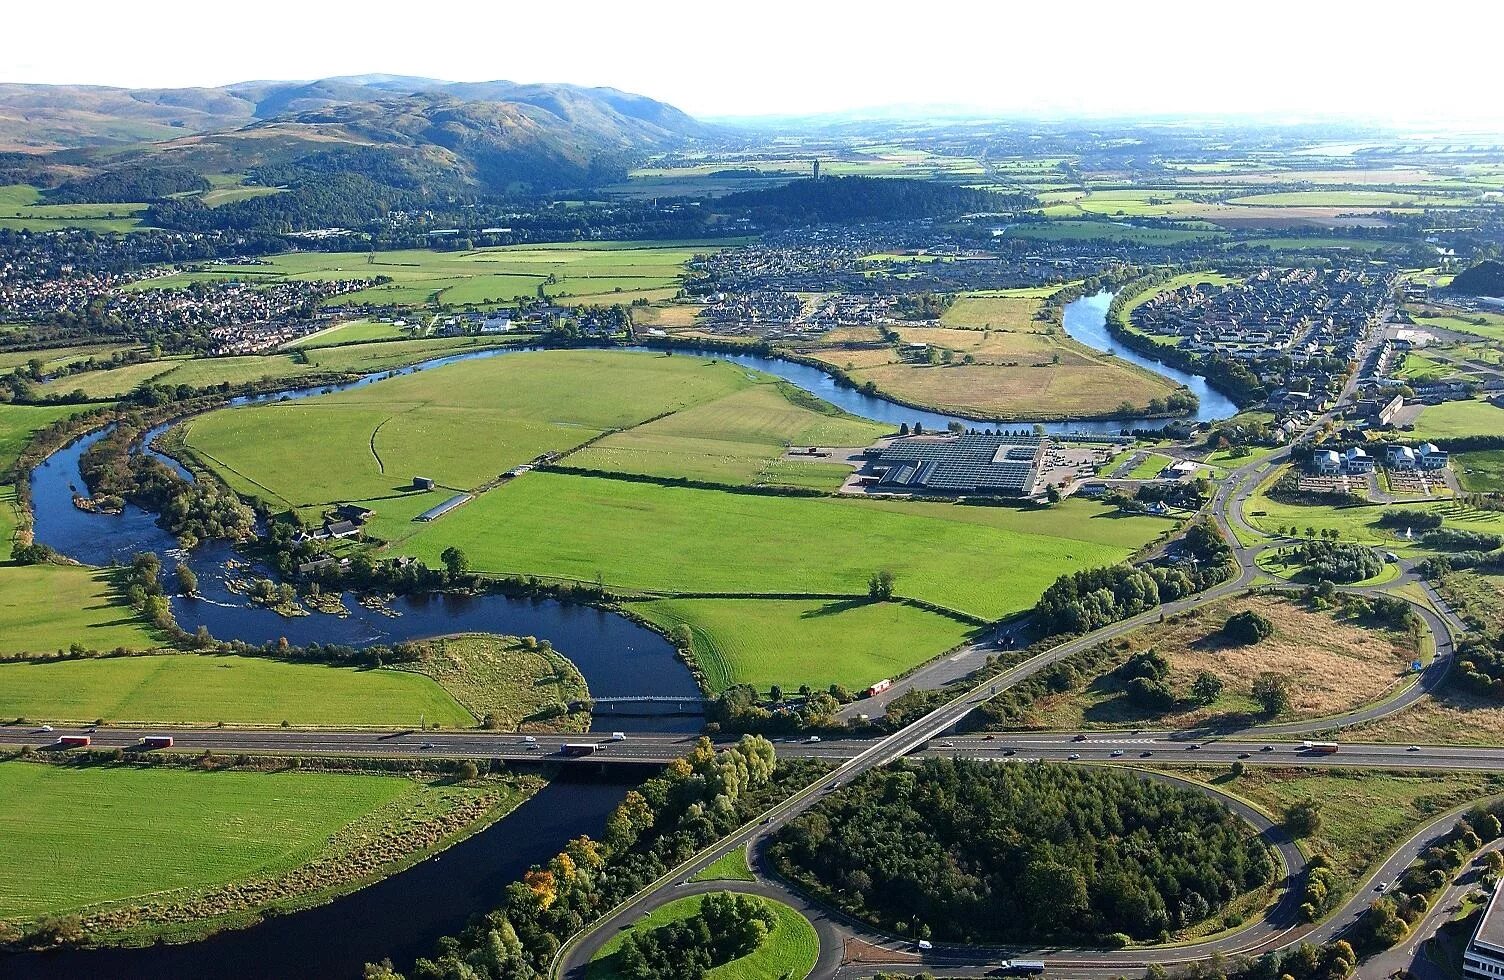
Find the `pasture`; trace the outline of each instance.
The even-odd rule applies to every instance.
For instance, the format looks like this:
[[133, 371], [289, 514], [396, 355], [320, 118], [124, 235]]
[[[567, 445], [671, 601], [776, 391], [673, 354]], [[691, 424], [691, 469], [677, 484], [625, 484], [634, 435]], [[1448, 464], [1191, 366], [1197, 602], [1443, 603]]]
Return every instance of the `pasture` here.
[[[415, 726], [420, 718], [449, 727], [467, 727], [475, 721], [435, 680], [411, 671], [387, 669], [370, 670], [234, 656], [170, 654], [28, 663], [0, 664], [0, 716], [85, 722], [101, 718], [114, 722], [277, 725], [283, 722], [308, 726]], [[71, 635], [55, 625], [50, 635]], [[87, 638], [86, 630], [70, 634]]]
[[640, 298], [656, 301], [673, 299], [686, 263], [696, 254], [716, 250], [718, 242], [701, 243], [620, 242], [514, 246], [447, 252], [414, 249], [376, 253], [356, 252], [307, 252], [279, 254], [253, 266], [211, 265], [200, 272], [182, 274], [136, 284], [133, 288], [173, 288], [208, 279], [239, 278], [254, 281], [355, 279], [385, 277], [392, 281], [327, 301], [326, 305], [382, 305], [486, 308], [514, 304], [518, 299], [544, 297], [571, 305], [610, 305]]
[[[742, 957], [714, 967], [704, 973], [704, 980], [766, 980], [774, 977], [789, 980], [804, 980], [814, 968], [819, 954], [819, 940], [813, 928], [805, 918], [792, 908], [780, 902], [764, 899], [777, 915], [777, 923], [756, 950]], [[653, 910], [633, 924], [630, 931], [617, 932], [602, 946], [590, 963], [587, 980], [622, 980], [615, 967], [616, 954], [626, 935], [645, 932], [697, 915], [704, 896], [692, 896], [670, 902]]]
[[630, 609], [668, 630], [684, 624], [693, 636], [694, 656], [715, 691], [737, 684], [751, 684], [763, 692], [776, 683], [790, 692], [807, 683], [819, 691], [835, 683], [857, 692], [881, 679], [898, 676], [965, 640], [973, 629], [951, 618], [905, 604], [844, 600], [666, 599], [631, 604]]
[[399, 327], [392, 321], [382, 321], [362, 318], [342, 323], [295, 340], [283, 346], [286, 350], [310, 349], [363, 342], [403, 339], [413, 336], [410, 328]]
[[28, 405], [0, 404], [0, 473], [5, 472], [17, 459], [24, 448], [36, 432], [56, 421], [67, 418], [82, 411], [83, 407], [72, 405]]
[[1451, 401], [1425, 407], [1415, 421], [1413, 437], [1419, 439], [1439, 439], [1475, 435], [1496, 435], [1504, 433], [1504, 410], [1482, 400]]
[[[210, 773], [168, 768], [67, 768], [14, 761], [0, 763], [0, 836], [6, 840], [7, 875], [0, 876], [0, 917], [23, 920], [129, 898], [194, 888], [291, 869], [316, 857], [342, 828], [361, 816], [422, 790], [421, 784], [404, 778], [293, 772], [271, 773], [224, 772]], [[169, 827], [171, 845], [142, 846], [143, 841], [155, 839]]]
[[[14, 529], [12, 501], [13, 493], [7, 485], [0, 500], [0, 552], [6, 560], [0, 563], [0, 654], [52, 653], [78, 643], [91, 650], [112, 650], [117, 647], [138, 650], [157, 648], [162, 643], [127, 603], [107, 571], [73, 565], [16, 565], [9, 562]], [[17, 693], [9, 686], [0, 686], [0, 704]]]
[[1451, 454], [1451, 464], [1463, 489], [1471, 492], [1490, 493], [1504, 492], [1504, 450], [1484, 450]]
[[[534, 351], [478, 359], [395, 377], [363, 388], [301, 400], [228, 409], [197, 418], [186, 426], [186, 445], [238, 489], [286, 507], [316, 505], [342, 500], [372, 500], [379, 515], [421, 473], [448, 488], [471, 489], [543, 453], [569, 450], [606, 431], [637, 425], [664, 413], [691, 408], [754, 386], [753, 375], [729, 363], [690, 357], [591, 351]], [[657, 446], [693, 436], [700, 429], [692, 422], [664, 433]], [[640, 451], [653, 442], [651, 436], [635, 444]], [[807, 411], [811, 424], [825, 418]], [[330, 354], [359, 348], [331, 348]]]
[[0, 230], [48, 231], [69, 228], [83, 228], [97, 232], [127, 232], [143, 226], [139, 215], [148, 207], [145, 203], [87, 204], [45, 204], [38, 188], [23, 184], [0, 185]]
[[1085, 502], [1038, 511], [928, 503], [739, 494], [534, 472], [483, 495], [402, 541], [398, 549], [437, 568], [440, 554], [449, 545], [463, 546], [477, 571], [519, 573], [606, 584], [617, 589], [679, 592], [864, 594], [871, 573], [886, 567], [897, 574], [897, 592], [993, 618], [1028, 607], [1057, 575], [1076, 569], [1116, 563], [1172, 525], [1155, 517], [1117, 517], [1109, 508]]

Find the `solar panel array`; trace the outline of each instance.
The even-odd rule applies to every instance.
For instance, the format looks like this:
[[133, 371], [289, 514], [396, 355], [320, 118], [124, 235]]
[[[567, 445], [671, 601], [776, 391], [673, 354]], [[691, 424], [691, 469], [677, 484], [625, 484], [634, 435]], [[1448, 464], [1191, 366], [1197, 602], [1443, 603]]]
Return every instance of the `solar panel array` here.
[[939, 439], [919, 437], [898, 439], [879, 453], [874, 462], [888, 468], [878, 485], [950, 492], [985, 492], [1023, 494], [1032, 491], [1035, 480], [1035, 459], [1042, 438], [1035, 436], [965, 433], [959, 437]]

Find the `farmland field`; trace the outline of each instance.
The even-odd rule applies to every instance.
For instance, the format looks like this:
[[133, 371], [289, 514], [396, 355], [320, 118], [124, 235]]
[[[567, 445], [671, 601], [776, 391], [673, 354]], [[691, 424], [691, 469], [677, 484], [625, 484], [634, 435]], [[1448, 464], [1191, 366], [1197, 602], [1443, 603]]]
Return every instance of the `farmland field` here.
[[1034, 511], [941, 504], [732, 494], [535, 472], [488, 493], [417, 532], [398, 547], [437, 568], [441, 551], [452, 544], [463, 546], [477, 571], [537, 574], [642, 590], [864, 594], [871, 572], [887, 566], [897, 574], [897, 592], [991, 617], [1028, 607], [1059, 573], [1119, 561], [1172, 525], [1158, 518], [1113, 516], [1111, 509], [1093, 504]]
[[212, 265], [200, 272], [182, 274], [137, 284], [134, 288], [174, 288], [205, 279], [318, 280], [388, 277], [393, 281], [329, 300], [326, 305], [392, 304], [418, 306], [489, 307], [544, 295], [577, 304], [628, 302], [631, 298], [670, 299], [676, 293], [685, 263], [695, 254], [715, 250], [721, 243], [617, 242], [543, 246], [513, 246], [449, 252], [410, 250], [383, 252], [286, 253], [252, 266]]
[[[756, 950], [747, 955], [712, 968], [704, 973], [704, 980], [764, 980], [775, 977], [790, 980], [804, 980], [814, 968], [819, 955], [819, 940], [813, 928], [805, 918], [792, 908], [780, 902], [764, 899], [777, 915], [777, 923]], [[632, 925], [632, 932], [646, 932], [690, 917], [698, 913], [703, 896], [692, 896], [673, 901], [656, 908]], [[621, 980], [615, 967], [615, 955], [628, 932], [620, 932], [606, 942], [591, 961], [587, 980]]]
[[450, 728], [471, 726], [475, 719], [433, 680], [417, 673], [392, 669], [366, 670], [247, 657], [187, 654], [100, 658], [37, 663], [0, 664], [0, 716], [88, 722], [98, 718], [121, 722], [281, 724], [336, 726], [367, 725], [415, 725], [421, 716]]
[[400, 776], [296, 771], [197, 771], [183, 768], [114, 766], [66, 767], [15, 761], [0, 763], [0, 834], [6, 841], [7, 874], [0, 882], [0, 916], [19, 924], [46, 915], [83, 911], [86, 932], [102, 939], [142, 943], [158, 938], [194, 939], [220, 928], [251, 925], [266, 915], [295, 910], [371, 882], [443, 847], [516, 805], [534, 786], [529, 780], [464, 783]]
[[409, 337], [411, 332], [405, 328], [396, 326], [394, 322], [365, 319], [358, 319], [313, 333], [285, 345], [283, 349], [309, 349], [367, 341], [391, 340]]
[[[748, 373], [730, 364], [689, 357], [578, 351], [537, 351], [464, 362], [391, 379], [355, 390], [292, 402], [250, 406], [216, 412], [191, 421], [186, 444], [218, 470], [236, 488], [286, 506], [390, 498], [409, 487], [414, 475], [432, 476], [442, 487], [472, 488], [544, 452], [570, 449], [609, 429], [629, 427], [669, 411], [703, 404], [755, 385]], [[359, 349], [334, 347], [329, 353]]]
[[1482, 450], [1451, 454], [1451, 465], [1464, 489], [1473, 492], [1504, 492], [1504, 450]]
[[712, 689], [719, 691], [733, 684], [751, 684], [764, 691], [776, 683], [791, 691], [804, 683], [821, 690], [835, 683], [856, 691], [884, 678], [897, 676], [963, 641], [972, 630], [955, 620], [908, 605], [847, 600], [794, 600], [676, 599], [635, 603], [629, 608], [665, 628], [686, 624], [693, 634], [695, 659], [705, 672]]
[[66, 228], [84, 228], [98, 232], [126, 232], [141, 226], [139, 214], [148, 207], [143, 203], [97, 204], [45, 204], [38, 188], [22, 184], [0, 185], [0, 230], [50, 231]]
[[[0, 654], [47, 653], [68, 649], [75, 642], [90, 650], [112, 650], [118, 646], [137, 651], [161, 646], [161, 642], [125, 601], [108, 572], [79, 566], [46, 564], [16, 565], [9, 562], [14, 531], [13, 493], [8, 486], [0, 488], [0, 598]], [[0, 702], [13, 692], [0, 689]]]
[[0, 474], [8, 469], [17, 459], [21, 451], [37, 431], [58, 420], [70, 417], [86, 409], [80, 406], [62, 405], [36, 406], [27, 405], [0, 404]]

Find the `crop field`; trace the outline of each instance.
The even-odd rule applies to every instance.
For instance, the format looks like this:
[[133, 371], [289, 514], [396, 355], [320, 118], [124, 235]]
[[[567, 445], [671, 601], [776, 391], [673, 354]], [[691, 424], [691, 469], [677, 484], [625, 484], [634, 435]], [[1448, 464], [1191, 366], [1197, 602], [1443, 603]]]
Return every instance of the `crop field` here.
[[[126, 603], [108, 572], [79, 566], [46, 564], [14, 565], [6, 561], [0, 564], [0, 654], [51, 653], [78, 643], [91, 650], [112, 650], [119, 646], [134, 650], [156, 649], [161, 642]], [[0, 549], [8, 560], [14, 531], [11, 500], [0, 498], [0, 532], [4, 533]], [[0, 689], [0, 703], [13, 694], [10, 688]]]
[[760, 382], [708, 403], [697, 405], [599, 441], [570, 459], [570, 464], [594, 469], [737, 484], [785, 484], [836, 489], [852, 469], [844, 465], [815, 463], [780, 459], [787, 445], [862, 447], [891, 432], [887, 427], [839, 413], [827, 414], [830, 407], [787, 385]]
[[[669, 411], [693, 407], [754, 386], [754, 380], [744, 369], [722, 362], [682, 356], [575, 351], [537, 351], [474, 360], [396, 377], [360, 389], [308, 399], [223, 410], [193, 420], [187, 428], [186, 443], [238, 488], [289, 507], [341, 500], [375, 500], [378, 514], [384, 512], [380, 500], [401, 494], [418, 474], [432, 477], [445, 488], [473, 488], [544, 452], [568, 450], [609, 429], [630, 427]], [[330, 354], [358, 348], [333, 348]]]
[[751, 684], [764, 691], [775, 683], [790, 691], [805, 683], [821, 690], [834, 683], [856, 691], [884, 678], [895, 677], [964, 641], [973, 629], [948, 617], [904, 604], [841, 600], [674, 599], [635, 603], [629, 608], [665, 628], [686, 625], [693, 635], [695, 659], [717, 692], [734, 684]]
[[1437, 439], [1473, 435], [1495, 435], [1504, 433], [1504, 410], [1482, 400], [1448, 401], [1439, 405], [1427, 406], [1421, 412], [1414, 425], [1414, 439]]
[[995, 293], [962, 294], [943, 315], [940, 321], [944, 327], [990, 328], [1042, 333], [1047, 325], [1036, 318], [1045, 297], [1038, 295], [1040, 290], [1020, 290]]
[[869, 576], [882, 567], [896, 572], [898, 594], [922, 598], [984, 616], [998, 616], [1029, 606], [1055, 577], [1071, 570], [1118, 562], [1172, 524], [1151, 517], [1114, 517], [1110, 509], [1094, 504], [1035, 511], [939, 504], [736, 494], [535, 472], [490, 492], [414, 533], [399, 549], [437, 567], [440, 551], [454, 543], [464, 548], [477, 571], [518, 572], [594, 582], [624, 589], [742, 593], [803, 593], [864, 594]]
[[[1275, 596], [1244, 596], [1202, 608], [1129, 634], [1119, 652], [1120, 661], [1137, 651], [1154, 648], [1170, 662], [1169, 686], [1183, 701], [1167, 712], [1148, 711], [1131, 703], [1124, 693], [1126, 684], [1109, 670], [1079, 690], [1042, 698], [1027, 723], [1068, 730], [1086, 725], [1119, 725], [1145, 722], [1185, 729], [1220, 719], [1256, 716], [1259, 709], [1251, 696], [1251, 685], [1259, 672], [1273, 670], [1291, 679], [1292, 702], [1289, 718], [1317, 718], [1340, 713], [1380, 699], [1399, 685], [1411, 661], [1422, 656], [1414, 640], [1406, 634], [1312, 610], [1295, 601]], [[1224, 641], [1220, 632], [1230, 614], [1251, 609], [1274, 623], [1274, 635], [1255, 645], [1241, 646]], [[1192, 680], [1201, 672], [1209, 672], [1224, 682], [1224, 692], [1211, 704], [1195, 705], [1189, 695]]]
[[1334, 189], [1255, 194], [1230, 200], [1227, 204], [1262, 207], [1349, 207], [1386, 209], [1394, 207], [1403, 208], [1421, 206], [1444, 206], [1465, 203], [1463, 199], [1433, 195], [1423, 195], [1395, 191]]
[[187, 273], [139, 284], [134, 288], [174, 288], [205, 279], [241, 278], [270, 281], [280, 279], [317, 280], [389, 277], [392, 282], [329, 300], [328, 305], [389, 304], [419, 306], [490, 307], [542, 295], [580, 305], [622, 303], [634, 298], [671, 299], [677, 290], [684, 266], [693, 255], [715, 250], [717, 242], [685, 244], [612, 242], [553, 246], [514, 246], [459, 252], [407, 250], [376, 253], [290, 253], [271, 257], [263, 264], [251, 266], [213, 265], [199, 273]]
[[[774, 977], [789, 980], [804, 980], [814, 968], [819, 954], [819, 940], [813, 928], [805, 918], [792, 908], [780, 902], [764, 899], [777, 915], [777, 923], [757, 949], [747, 955], [712, 968], [704, 973], [704, 980], [767, 980]], [[698, 913], [703, 896], [692, 896], [670, 902], [653, 910], [632, 925], [632, 932], [647, 932], [690, 917]], [[592, 960], [587, 976], [588, 980], [622, 980], [615, 967], [615, 955], [628, 932], [620, 932], [607, 941]]]
[[90, 721], [101, 718], [114, 722], [281, 724], [332, 726], [371, 725], [415, 725], [420, 718], [449, 727], [467, 727], [475, 721], [435, 680], [410, 671], [386, 669], [366, 670], [246, 657], [181, 654], [0, 664], [0, 716], [69, 721]]
[[[1050, 354], [1038, 357], [1017, 353], [1017, 364], [955, 363], [936, 365], [896, 362], [861, 367], [850, 373], [859, 385], [871, 381], [879, 391], [902, 401], [977, 418], [1000, 421], [1112, 417], [1125, 402], [1136, 410], [1145, 408], [1152, 398], [1163, 398], [1175, 389], [1168, 381], [1105, 355], [1094, 355], [1071, 342], [1061, 341]], [[1029, 335], [1013, 334], [1003, 336], [1010, 341]], [[845, 352], [832, 355], [838, 360]]]

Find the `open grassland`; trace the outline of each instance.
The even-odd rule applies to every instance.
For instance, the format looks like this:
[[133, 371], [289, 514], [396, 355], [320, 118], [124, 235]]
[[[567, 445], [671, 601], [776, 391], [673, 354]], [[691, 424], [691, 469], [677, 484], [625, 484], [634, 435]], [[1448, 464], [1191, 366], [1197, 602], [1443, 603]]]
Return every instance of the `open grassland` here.
[[[537, 784], [531, 779], [460, 783], [436, 778], [297, 771], [196, 771], [182, 768], [114, 766], [67, 767], [10, 762], [0, 764], [0, 830], [7, 842], [8, 874], [0, 885], [0, 916], [19, 923], [49, 914], [78, 913], [89, 940], [137, 945], [158, 941], [192, 941], [220, 929], [250, 926], [270, 915], [305, 908], [376, 881], [446, 847], [516, 806]], [[141, 846], [165, 836], [171, 835], [171, 846]]]
[[1426, 307], [1411, 311], [1417, 326], [1434, 328], [1475, 335], [1496, 341], [1504, 341], [1504, 314], [1455, 310], [1448, 307]]
[[1432, 194], [1424, 195], [1398, 191], [1333, 189], [1254, 194], [1229, 200], [1228, 204], [1239, 206], [1270, 207], [1326, 207], [1383, 209], [1457, 205], [1466, 203], [1465, 199]]
[[212, 265], [201, 271], [141, 283], [136, 288], [172, 288], [207, 279], [241, 278], [252, 281], [353, 279], [387, 277], [393, 281], [330, 300], [327, 305], [380, 305], [492, 307], [542, 295], [573, 305], [605, 305], [637, 298], [666, 301], [675, 295], [685, 265], [693, 255], [715, 250], [717, 243], [632, 243], [614, 242], [548, 246], [514, 246], [458, 252], [409, 250], [375, 253], [289, 253], [268, 258], [264, 263], [250, 266]]
[[[1135, 704], [1125, 695], [1126, 681], [1109, 670], [1076, 691], [1046, 697], [1036, 704], [1025, 724], [1066, 730], [1099, 724], [1115, 726], [1148, 721], [1177, 728], [1257, 716], [1259, 708], [1251, 696], [1252, 683], [1259, 673], [1272, 670], [1288, 678], [1293, 699], [1289, 718], [1317, 718], [1337, 714], [1380, 699], [1400, 685], [1412, 660], [1422, 655], [1413, 637], [1380, 626], [1307, 609], [1303, 604], [1283, 596], [1241, 596], [1192, 611], [1134, 632], [1114, 645], [1114, 664], [1126, 661], [1133, 653], [1153, 648], [1169, 660], [1170, 674], [1166, 681], [1180, 700], [1169, 711], [1152, 711]], [[1220, 632], [1229, 615], [1252, 609], [1275, 625], [1274, 635], [1257, 644], [1244, 646], [1227, 642]], [[1191, 695], [1192, 681], [1202, 672], [1212, 673], [1224, 683], [1223, 693], [1212, 703], [1197, 705]]]
[[1109, 508], [1087, 503], [1036, 511], [945, 504], [767, 496], [659, 486], [537, 472], [490, 492], [421, 529], [399, 547], [437, 568], [441, 551], [452, 544], [465, 548], [475, 569], [490, 572], [519, 572], [603, 583], [622, 589], [751, 593], [865, 593], [869, 575], [883, 567], [897, 573], [897, 592], [992, 617], [1027, 607], [1059, 573], [1120, 561], [1171, 525], [1154, 517], [1115, 517]]
[[142, 226], [139, 214], [148, 207], [145, 203], [89, 204], [45, 204], [38, 189], [29, 184], [0, 185], [0, 230], [48, 231], [69, 228], [84, 228], [97, 232], [126, 232]]
[[745, 849], [739, 848], [731, 851], [719, 858], [693, 877], [693, 881], [752, 881], [757, 880], [750, 868]]
[[92, 357], [102, 359], [116, 352], [131, 349], [131, 344], [100, 344], [45, 348], [40, 350], [14, 350], [0, 351], [0, 372], [8, 373], [19, 367], [28, 365], [34, 361], [39, 362], [43, 373], [50, 373], [61, 367], [84, 361]]
[[[347, 823], [418, 788], [418, 784], [403, 778], [303, 773], [209, 773], [172, 769], [96, 768], [74, 769], [12, 761], [0, 764], [0, 818], [10, 871], [0, 884], [0, 917], [21, 919], [175, 889], [200, 887], [306, 863]], [[170, 831], [172, 846], [141, 846], [166, 830]]]
[[[764, 899], [777, 915], [777, 923], [757, 949], [747, 955], [712, 968], [704, 973], [704, 980], [770, 980], [774, 978], [804, 980], [814, 968], [819, 954], [819, 940], [813, 928], [806, 919], [791, 907], [773, 900]], [[622, 980], [615, 966], [617, 952], [626, 936], [633, 933], [641, 934], [693, 916], [699, 911], [704, 896], [692, 896], [667, 903], [653, 910], [632, 925], [630, 931], [619, 932], [604, 944], [592, 960], [588, 972], [588, 980]]]
[[479, 336], [414, 340], [398, 343], [368, 343], [301, 350], [295, 353], [191, 358], [177, 357], [57, 378], [39, 387], [43, 394], [65, 394], [80, 390], [89, 398], [106, 399], [122, 396], [145, 384], [203, 387], [226, 383], [236, 385], [266, 380], [294, 380], [312, 375], [376, 372], [440, 357], [501, 346], [506, 342], [500, 338]]
[[1413, 437], [1420, 439], [1437, 439], [1473, 435], [1498, 435], [1504, 432], [1504, 410], [1482, 400], [1464, 400], [1447, 402], [1424, 408], [1415, 422]]
[[950, 327], [989, 328], [1030, 332], [1043, 332], [1048, 324], [1037, 318], [1043, 303], [1039, 289], [962, 294], [941, 317], [940, 324]]
[[843, 414], [787, 384], [763, 382], [603, 439], [570, 459], [570, 464], [601, 470], [737, 484], [788, 484], [835, 489], [852, 470], [847, 465], [827, 464], [815, 470], [809, 467], [818, 460], [781, 460], [787, 446], [862, 447], [889, 433], [890, 428]]
[[692, 633], [694, 656], [715, 691], [736, 684], [750, 684], [764, 691], [776, 684], [791, 692], [805, 683], [818, 690], [835, 683], [856, 691], [884, 678], [897, 676], [965, 640], [973, 629], [951, 618], [904, 604], [843, 600], [674, 599], [635, 603], [629, 608], [665, 628], [686, 625]]
[[415, 725], [420, 718], [449, 727], [466, 727], [475, 721], [435, 680], [411, 671], [385, 669], [365, 670], [246, 657], [184, 654], [0, 664], [0, 717], [74, 721], [106, 720], [120, 722], [281, 724], [332, 726], [369, 725]]
[[1141, 227], [1109, 221], [1095, 220], [1053, 220], [1041, 222], [1014, 225], [1007, 229], [1007, 236], [1053, 241], [1105, 240], [1130, 242], [1142, 244], [1178, 244], [1190, 241], [1199, 241], [1219, 237], [1216, 231], [1201, 229], [1159, 228]]
[[80, 406], [62, 405], [35, 406], [31, 405], [0, 404], [0, 473], [15, 463], [21, 452], [36, 432], [54, 422], [71, 416], [83, 410]]
[[[591, 351], [537, 351], [474, 360], [396, 377], [359, 389], [303, 400], [228, 409], [194, 419], [187, 429], [186, 444], [237, 489], [285, 506], [318, 504], [341, 500], [372, 500], [379, 517], [391, 508], [381, 500], [401, 494], [418, 474], [430, 477], [446, 488], [473, 488], [543, 453], [569, 450], [610, 429], [627, 428], [668, 412], [703, 404], [753, 387], [757, 378], [733, 364], [690, 357]], [[428, 494], [428, 507], [441, 502]], [[388, 523], [382, 534], [398, 530]]]
[[[14, 533], [12, 504], [8, 499], [0, 500], [0, 529], [4, 534], [0, 549], [7, 561], [0, 563], [0, 654], [50, 653], [79, 644], [89, 650], [112, 650], [120, 646], [132, 650], [151, 649], [161, 645], [148, 626], [125, 602], [109, 572], [79, 566], [46, 564], [16, 565], [8, 562]], [[0, 687], [0, 703], [13, 693], [10, 688]]]
[[303, 337], [284, 345], [284, 349], [310, 349], [363, 342], [403, 339], [413, 336], [410, 328], [397, 326], [394, 321], [382, 321], [362, 318], [343, 323]]
[[1211, 782], [1258, 805], [1277, 819], [1291, 804], [1313, 801], [1319, 808], [1322, 824], [1316, 835], [1303, 841], [1310, 851], [1327, 857], [1351, 887], [1418, 828], [1441, 812], [1504, 790], [1504, 781], [1494, 774], [1458, 772], [1438, 773], [1332, 769], [1323, 771], [1252, 766], [1237, 780], [1208, 770], [1177, 770], [1173, 772]]

